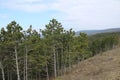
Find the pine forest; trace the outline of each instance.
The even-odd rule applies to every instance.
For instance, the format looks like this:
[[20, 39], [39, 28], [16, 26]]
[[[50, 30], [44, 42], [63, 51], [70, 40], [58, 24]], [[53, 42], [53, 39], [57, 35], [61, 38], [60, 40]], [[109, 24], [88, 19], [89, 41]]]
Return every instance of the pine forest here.
[[72, 69], [74, 65], [78, 65], [79, 62], [84, 60], [95, 55], [100, 54], [102, 55], [102, 52], [112, 49], [118, 46], [120, 46], [120, 32], [108, 33], [104, 33], [93, 35], [89, 35], [89, 36], [85, 33], [81, 33], [78, 35], [74, 34], [76, 33], [72, 29], [66, 30], [64, 28], [61, 23], [56, 20], [57, 19], [52, 19], [46, 26], [45, 24], [45, 29], [41, 29], [37, 30], [32, 29], [32, 25], [31, 24], [27, 30], [23, 30], [23, 27], [15, 21], [13, 21], [7, 25], [7, 26], [0, 29], [0, 80], [52, 80], [65, 74], [69, 73]]

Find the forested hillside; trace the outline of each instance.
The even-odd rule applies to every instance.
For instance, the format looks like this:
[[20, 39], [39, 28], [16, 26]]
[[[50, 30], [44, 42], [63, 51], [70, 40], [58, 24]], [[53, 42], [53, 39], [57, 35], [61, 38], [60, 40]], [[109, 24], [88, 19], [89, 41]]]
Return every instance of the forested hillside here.
[[85, 30], [77, 31], [76, 34], [77, 35], [81, 32], [83, 32], [87, 34], [88, 35], [94, 35], [100, 33], [109, 33], [116, 32], [120, 32], [120, 28], [108, 28], [110, 29], [97, 30]]
[[46, 26], [45, 24], [45, 29], [35, 30], [32, 29], [32, 24], [27, 30], [23, 30], [23, 27], [20, 25], [15, 21], [13, 21], [7, 25], [7, 26], [0, 29], [0, 80], [50, 80], [68, 73], [72, 70], [73, 65], [77, 65], [81, 61], [93, 56], [102, 52], [116, 47], [119, 43], [119, 39], [120, 37], [116, 34], [120, 34], [118, 33], [112, 34], [106, 34], [106, 36], [98, 37], [100, 35], [92, 36], [88, 37], [86, 33], [80, 33], [79, 36], [75, 36], [75, 32], [71, 29], [69, 30], [65, 30], [62, 26], [56, 19], [52, 19]]

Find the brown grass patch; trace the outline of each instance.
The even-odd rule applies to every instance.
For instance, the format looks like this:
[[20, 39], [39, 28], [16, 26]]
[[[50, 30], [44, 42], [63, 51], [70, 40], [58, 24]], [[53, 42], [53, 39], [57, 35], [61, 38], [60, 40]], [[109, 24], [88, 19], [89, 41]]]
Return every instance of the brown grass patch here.
[[58, 78], [57, 80], [120, 80], [120, 48], [118, 48], [108, 51], [105, 52], [101, 55], [99, 55], [99, 54], [95, 56], [81, 62], [79, 64], [76, 68], [73, 69], [71, 73]]

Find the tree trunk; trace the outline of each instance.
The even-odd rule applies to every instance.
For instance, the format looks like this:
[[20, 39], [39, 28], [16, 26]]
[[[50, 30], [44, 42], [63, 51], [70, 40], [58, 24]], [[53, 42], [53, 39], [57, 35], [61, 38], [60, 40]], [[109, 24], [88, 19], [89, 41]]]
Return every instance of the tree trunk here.
[[68, 68], [68, 72], [72, 71], [71, 70], [71, 56], [70, 49], [70, 45], [68, 45], [68, 64], [69, 64]]
[[68, 52], [68, 58], [69, 68], [68, 72], [72, 71], [71, 70], [71, 56], [69, 50]]
[[12, 78], [12, 74], [13, 74], [11, 69], [10, 71], [10, 80], [14, 80]]
[[41, 73], [39, 71], [39, 80], [41, 80]]
[[54, 61], [54, 75], [55, 79], [57, 76], [56, 65], [56, 56], [55, 51], [55, 47], [54, 45], [53, 49]]
[[36, 73], [36, 80], [38, 80], [37, 71]]
[[26, 46], [26, 80], [28, 80], [28, 71], [27, 73], [28, 67], [27, 68], [28, 59], [28, 54], [27, 56], [28, 50]]
[[49, 74], [48, 69], [48, 65], [46, 63], [46, 70], [47, 76], [47, 80], [49, 80]]
[[2, 73], [2, 79], [5, 80], [4, 70], [1, 60], [0, 62], [0, 66]]
[[60, 74], [59, 63], [59, 57], [58, 50], [56, 54], [57, 62], [56, 61], [57, 69], [57, 76], [61, 75]]
[[18, 58], [17, 47], [15, 45], [15, 54], [16, 62], [17, 74], [17, 80], [20, 80], [19, 68], [18, 65], [19, 67], [18, 62]]
[[24, 53], [24, 69], [23, 76], [24, 80], [25, 80], [26, 76], [25, 78], [26, 74], [25, 76], [26, 71], [25, 67], [26, 69], [25, 65], [26, 67], [26, 61], [25, 60], [26, 58]]
[[10, 80], [10, 72], [7, 68], [7, 80]]
[[63, 55], [64, 57], [63, 52], [64, 54], [63, 48], [62, 46], [61, 53], [61, 75], [60, 73], [61, 76], [64, 75], [64, 63], [65, 61]]

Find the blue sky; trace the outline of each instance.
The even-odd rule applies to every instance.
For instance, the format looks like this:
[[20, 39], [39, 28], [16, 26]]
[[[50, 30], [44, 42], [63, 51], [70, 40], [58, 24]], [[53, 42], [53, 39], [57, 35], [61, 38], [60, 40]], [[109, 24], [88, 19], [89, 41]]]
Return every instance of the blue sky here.
[[34, 29], [44, 29], [46, 24], [48, 24], [50, 20], [54, 18], [61, 22], [64, 28], [67, 29], [73, 28], [73, 30], [77, 31], [81, 30], [100, 29], [112, 28], [116, 28], [120, 27], [120, 0], [0, 0], [0, 27], [4, 27], [9, 23], [14, 20], [22, 26], [23, 26], [24, 29], [26, 29], [30, 26], [28, 25], [32, 25]]

